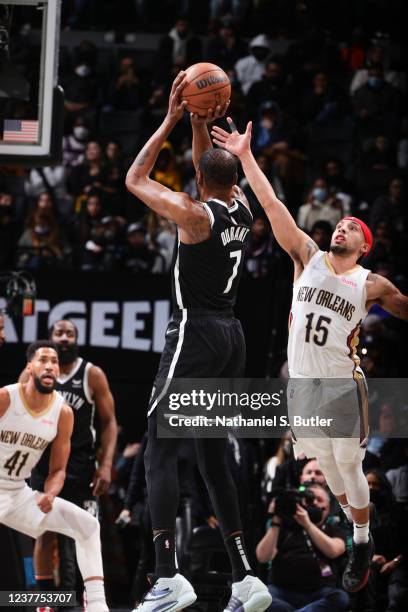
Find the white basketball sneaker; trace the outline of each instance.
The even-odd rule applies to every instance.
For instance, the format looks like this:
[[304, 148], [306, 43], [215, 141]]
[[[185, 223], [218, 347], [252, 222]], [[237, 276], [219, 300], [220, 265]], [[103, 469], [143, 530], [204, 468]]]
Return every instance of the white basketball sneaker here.
[[197, 597], [195, 592], [192, 586], [182, 575], [177, 573], [173, 578], [158, 578], [151, 589], [147, 592], [142, 601], [133, 612], [161, 612], [165, 612], [169, 611], [174, 612], [182, 610], [196, 601]]
[[265, 612], [272, 602], [272, 597], [264, 583], [254, 576], [247, 575], [243, 580], [232, 584], [232, 595], [224, 611], [225, 612]]

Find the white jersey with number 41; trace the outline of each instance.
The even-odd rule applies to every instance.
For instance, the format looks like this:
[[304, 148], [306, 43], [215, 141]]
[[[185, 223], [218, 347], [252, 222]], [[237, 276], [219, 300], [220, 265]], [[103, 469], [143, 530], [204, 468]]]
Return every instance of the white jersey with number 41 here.
[[317, 251], [305, 267], [301, 275], [294, 283], [292, 303], [289, 324], [288, 359], [290, 377], [320, 377], [351, 378], [359, 364], [357, 349], [361, 324], [367, 314], [366, 305], [366, 279], [370, 271], [358, 265], [342, 274], [336, 274], [330, 263], [327, 252]]
[[55, 391], [49, 395], [49, 402], [47, 407], [44, 411], [37, 413], [31, 410], [24, 396], [21, 383], [5, 387], [10, 395], [10, 404], [4, 415], [0, 419], [0, 488], [14, 488], [24, 485], [24, 481], [30, 476], [33, 468], [50, 442], [56, 437], [59, 417], [64, 400], [62, 396]]

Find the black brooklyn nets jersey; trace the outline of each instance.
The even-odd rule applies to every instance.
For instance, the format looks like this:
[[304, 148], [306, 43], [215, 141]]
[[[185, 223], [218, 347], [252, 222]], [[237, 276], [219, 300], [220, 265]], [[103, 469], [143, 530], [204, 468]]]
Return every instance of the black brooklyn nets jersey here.
[[172, 282], [173, 304], [175, 310], [180, 310], [186, 308], [196, 308], [221, 310], [231, 308], [235, 303], [237, 290], [242, 269], [245, 249], [249, 238], [250, 226], [252, 222], [252, 215], [240, 200], [235, 199], [233, 205], [229, 207], [225, 202], [217, 199], [212, 199], [203, 204], [211, 222], [211, 233], [209, 239], [197, 244], [184, 244], [179, 241], [176, 245], [173, 257]]
[[[68, 376], [62, 374], [58, 379], [56, 389], [63, 397], [66, 403], [73, 409], [74, 417], [74, 425], [71, 440], [71, 451], [66, 472], [68, 478], [88, 478], [89, 474], [95, 470], [95, 455], [94, 444], [95, 440], [94, 421], [95, 406], [91, 397], [88, 385], [88, 373], [92, 364], [79, 357], [76, 364]], [[37, 475], [47, 476], [49, 463], [50, 447], [48, 447], [34, 470]]]

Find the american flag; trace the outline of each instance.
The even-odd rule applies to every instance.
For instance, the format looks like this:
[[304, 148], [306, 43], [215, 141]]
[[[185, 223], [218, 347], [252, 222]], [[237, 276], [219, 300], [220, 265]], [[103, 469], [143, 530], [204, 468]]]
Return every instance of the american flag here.
[[33, 120], [5, 119], [4, 121], [3, 142], [37, 142], [38, 138], [38, 120]]

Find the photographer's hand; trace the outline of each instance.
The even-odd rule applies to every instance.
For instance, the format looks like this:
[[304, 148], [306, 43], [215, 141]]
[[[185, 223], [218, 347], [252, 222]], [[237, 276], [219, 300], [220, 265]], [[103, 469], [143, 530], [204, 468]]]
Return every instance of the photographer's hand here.
[[312, 522], [306, 510], [298, 504], [296, 513], [295, 513], [294, 518], [298, 524], [302, 526], [305, 531], [306, 531], [312, 542], [323, 555], [330, 559], [334, 559], [342, 555], [345, 551], [345, 544], [342, 538], [336, 537], [332, 537], [328, 535], [317, 525]]
[[293, 517], [295, 521], [307, 531], [310, 526], [312, 523], [310, 519], [310, 517], [306, 509], [304, 508], [299, 504], [297, 504], [296, 507], [296, 512]]

